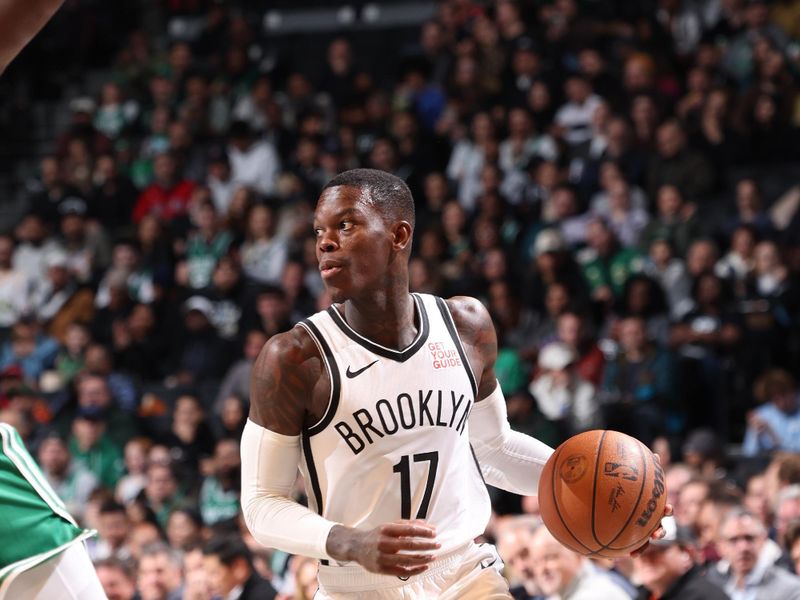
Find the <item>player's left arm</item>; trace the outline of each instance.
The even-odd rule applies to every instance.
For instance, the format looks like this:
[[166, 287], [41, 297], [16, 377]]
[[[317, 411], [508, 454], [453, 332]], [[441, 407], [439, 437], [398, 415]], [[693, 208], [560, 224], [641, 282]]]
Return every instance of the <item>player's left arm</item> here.
[[533, 437], [512, 430], [507, 419], [506, 402], [495, 374], [495, 363], [497, 356], [497, 339], [494, 327], [488, 311], [478, 300], [468, 297], [452, 297], [447, 302], [476, 380], [478, 391], [475, 403], [469, 418], [469, 437], [486, 482], [496, 487], [522, 495], [537, 495], [539, 476], [553, 449]]
[[[550, 447], [527, 435], [511, 430], [507, 417], [506, 402], [496, 376], [494, 367], [497, 356], [497, 339], [495, 330], [488, 311], [478, 300], [468, 297], [452, 297], [447, 302], [477, 381], [478, 391], [475, 404], [469, 418], [469, 436], [486, 482], [496, 487], [522, 495], [538, 495], [539, 476], [545, 463], [553, 451]], [[660, 526], [651, 536], [656, 539], [663, 537], [667, 532]], [[667, 504], [664, 515], [672, 515], [672, 506]], [[639, 554], [646, 548], [646, 544], [631, 554]]]
[[62, 4], [64, 0], [0, 0], [0, 75], [16, 56], [45, 25]]

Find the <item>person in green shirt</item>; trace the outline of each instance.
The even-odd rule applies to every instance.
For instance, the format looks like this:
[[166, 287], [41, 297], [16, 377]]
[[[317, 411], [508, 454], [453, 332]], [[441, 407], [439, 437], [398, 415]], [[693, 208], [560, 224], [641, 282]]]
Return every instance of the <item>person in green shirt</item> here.
[[97, 407], [90, 406], [79, 408], [71, 428], [72, 432], [69, 441], [69, 451], [75, 461], [83, 464], [98, 480], [105, 488], [114, 489], [124, 470], [124, 465], [121, 449], [106, 434], [106, 426], [107, 412], [103, 409]]
[[589, 244], [589, 248], [582, 258], [582, 264], [583, 274], [589, 287], [592, 299], [606, 304], [621, 296], [626, 280], [633, 274], [641, 271], [645, 264], [645, 258], [638, 250], [631, 248], [621, 248], [614, 237], [613, 233], [605, 222], [599, 218], [590, 222], [587, 227], [587, 240]]
[[213, 463], [213, 473], [204, 479], [200, 493], [200, 508], [203, 521], [206, 525], [213, 525], [218, 522], [236, 517], [239, 513], [240, 507], [240, 481], [241, 461], [238, 440], [231, 438], [225, 438], [218, 441], [214, 450]]

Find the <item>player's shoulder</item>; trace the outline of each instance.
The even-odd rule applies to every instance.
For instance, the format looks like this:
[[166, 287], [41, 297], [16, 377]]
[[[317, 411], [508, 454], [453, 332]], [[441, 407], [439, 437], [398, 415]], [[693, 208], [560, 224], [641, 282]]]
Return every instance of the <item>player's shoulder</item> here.
[[256, 369], [267, 368], [277, 368], [295, 366], [302, 366], [311, 361], [318, 360], [320, 356], [317, 346], [303, 327], [296, 326], [287, 331], [276, 334], [270, 337], [263, 347], [256, 363]]
[[492, 326], [492, 321], [487, 309], [478, 299], [468, 296], [454, 296], [445, 300], [459, 334], [469, 336], [471, 332], [476, 332]]

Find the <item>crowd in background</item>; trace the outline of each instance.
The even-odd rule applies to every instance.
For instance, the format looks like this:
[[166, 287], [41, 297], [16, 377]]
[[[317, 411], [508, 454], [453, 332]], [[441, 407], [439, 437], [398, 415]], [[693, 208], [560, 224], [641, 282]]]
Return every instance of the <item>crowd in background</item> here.
[[[265, 341], [330, 303], [317, 270], [311, 218], [323, 184], [342, 170], [363, 166], [390, 171], [408, 182], [416, 202], [416, 229], [410, 269], [412, 290], [446, 296], [465, 294], [481, 298], [493, 317], [500, 341], [497, 369], [513, 426], [554, 446], [581, 430], [606, 427], [631, 433], [661, 453], [679, 528], [673, 546], [691, 549], [689, 567], [732, 595], [739, 586], [786, 585], [775, 598], [794, 598], [800, 583], [788, 574], [800, 563], [800, 397], [800, 191], [794, 169], [800, 160], [800, 3], [793, 0], [666, 0], [602, 2], [571, 0], [443, 0], [434, 18], [406, 35], [390, 57], [362, 51], [360, 36], [328, 38], [320, 55], [263, 60], [269, 47], [256, 7], [247, 3], [171, 1], [160, 4], [161, 25], [142, 24], [133, 8], [113, 39], [91, 15], [92, 2], [65, 6], [76, 40], [101, 39], [102, 57], [46, 29], [42, 44], [66, 48], [57, 69], [77, 77], [84, 64], [109, 73], [100, 86], [65, 100], [71, 116], [28, 186], [27, 210], [13, 230], [0, 234], [0, 420], [14, 424], [77, 519], [101, 533], [89, 547], [105, 585], [121, 591], [111, 598], [153, 600], [228, 598], [227, 584], [263, 577], [287, 599], [313, 597], [316, 563], [258, 547], [239, 520], [239, 438], [248, 412], [250, 367]], [[553, 580], [613, 585], [630, 599], [671, 551], [669, 543], [649, 558], [590, 565], [567, 551], [553, 573], [542, 567], [550, 539], [535, 526], [536, 502], [492, 490], [496, 516], [487, 537], [498, 542], [519, 599], [561, 593]]]

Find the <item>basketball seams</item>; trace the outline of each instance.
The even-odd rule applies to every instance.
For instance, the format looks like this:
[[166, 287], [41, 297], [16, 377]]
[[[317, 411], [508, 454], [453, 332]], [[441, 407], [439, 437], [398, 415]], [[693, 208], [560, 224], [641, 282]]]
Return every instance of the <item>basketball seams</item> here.
[[595, 447], [596, 457], [594, 472], [591, 505], [591, 531], [594, 541], [601, 546], [600, 550], [604, 549], [605, 545], [598, 538], [595, 527], [596, 498], [598, 474], [599, 474], [599, 466], [603, 443], [606, 435], [605, 429], [602, 433], [599, 441]]
[[593, 554], [593, 551], [580, 540], [572, 531], [567, 524], [560, 510], [556, 497], [556, 485], [557, 481], [556, 477], [558, 470], [558, 459], [563, 449], [563, 444], [557, 450], [552, 459], [551, 493], [553, 505], [560, 521], [565, 530], [575, 541], [580, 546], [585, 550], [577, 550], [573, 547], [559, 540], [561, 544], [580, 554], [586, 554], [587, 551]]
[[642, 444], [638, 442], [637, 447], [641, 461], [643, 474], [641, 480], [641, 484], [639, 493], [630, 515], [617, 534], [603, 548], [618, 551], [624, 550], [636, 544], [631, 544], [621, 547], [617, 547], [611, 546], [622, 534], [627, 528], [631, 521], [637, 513], [640, 507], [639, 504], [646, 486], [647, 478], [647, 465], [648, 461], [643, 449]]

